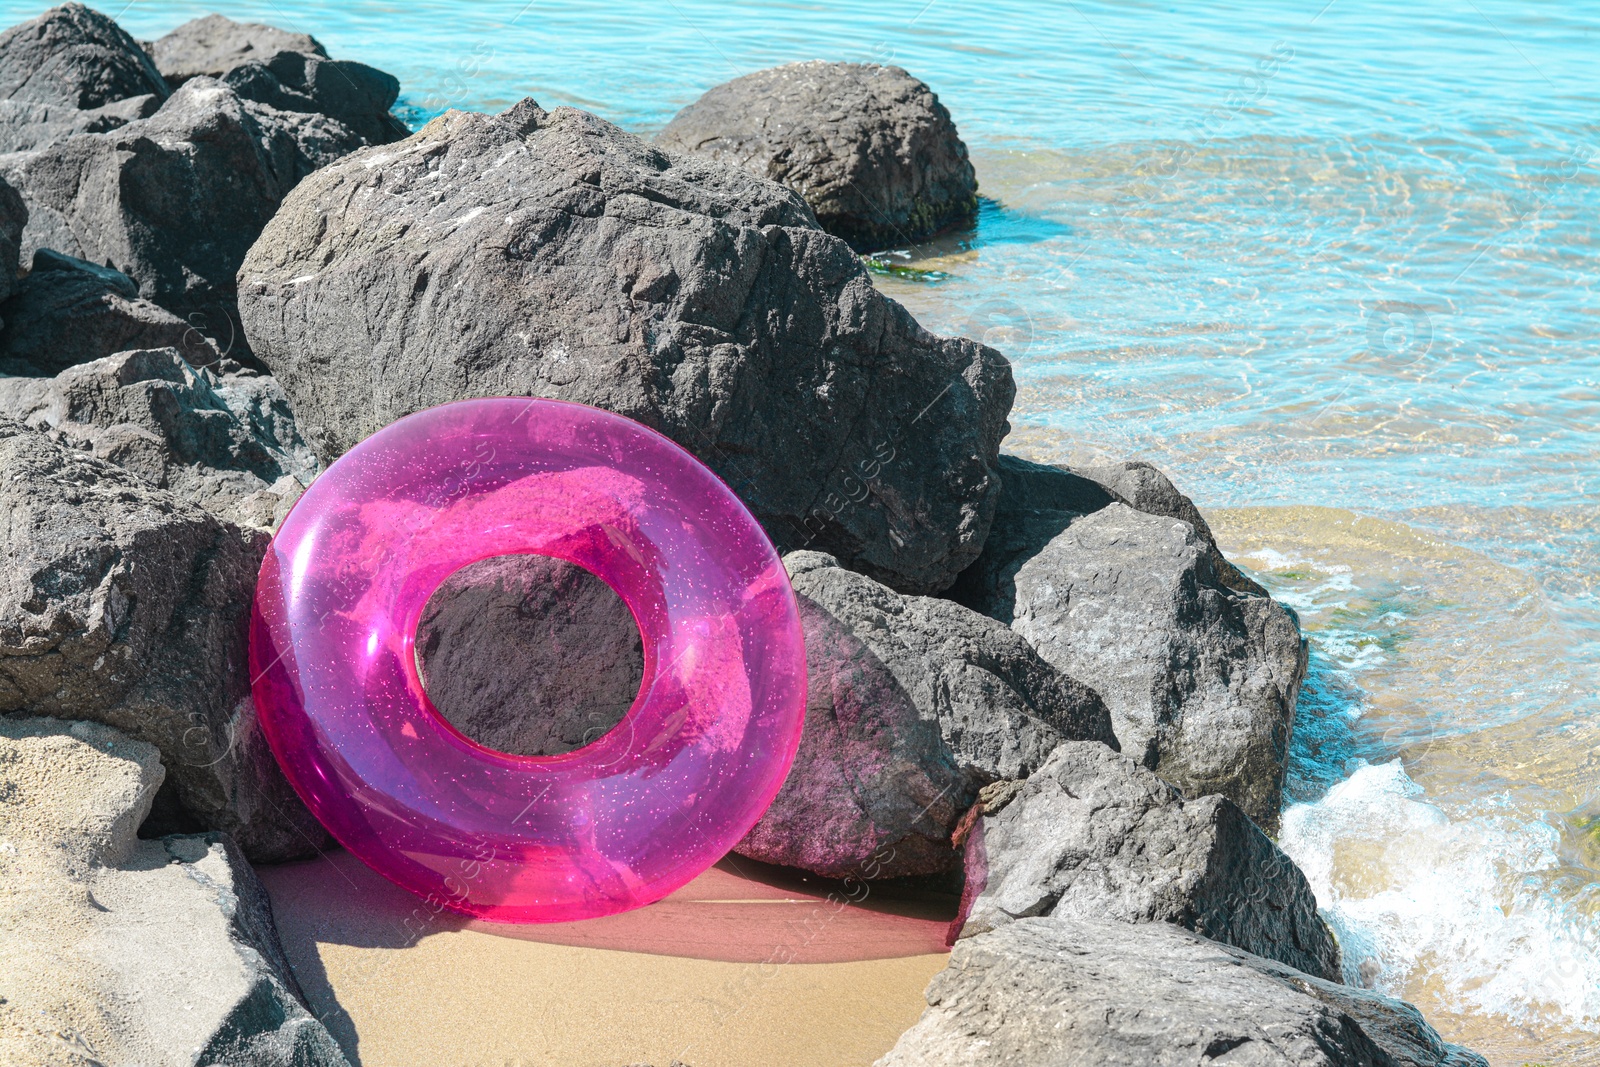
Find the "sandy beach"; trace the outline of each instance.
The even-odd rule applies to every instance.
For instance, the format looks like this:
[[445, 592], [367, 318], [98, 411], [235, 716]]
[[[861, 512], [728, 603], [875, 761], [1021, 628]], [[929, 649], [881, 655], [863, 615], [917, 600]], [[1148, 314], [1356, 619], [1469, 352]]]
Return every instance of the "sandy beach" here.
[[854, 1067], [876, 1061], [922, 1013], [924, 986], [945, 963], [944, 937], [954, 904], [943, 896], [915, 898], [892, 887], [875, 889], [856, 905], [843, 900], [841, 883], [798, 878], [743, 860], [725, 861], [654, 906], [586, 923], [510, 926], [480, 923], [445, 913], [437, 916], [341, 850], [321, 859], [262, 869], [284, 946], [313, 1010], [327, 1024], [353, 1061], [371, 1067], [500, 1067], [554, 1063], [581, 1065], [668, 1064], [676, 1060], [695, 1067]]

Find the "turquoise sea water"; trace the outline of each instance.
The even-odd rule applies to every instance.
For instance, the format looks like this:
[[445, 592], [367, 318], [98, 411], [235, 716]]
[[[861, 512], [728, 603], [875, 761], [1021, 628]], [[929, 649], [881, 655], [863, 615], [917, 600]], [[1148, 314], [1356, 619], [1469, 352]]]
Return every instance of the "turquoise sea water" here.
[[[973, 153], [986, 201], [976, 230], [889, 256], [879, 283], [934, 329], [984, 338], [1014, 359], [1020, 388], [1013, 447], [1044, 459], [1107, 454], [1156, 461], [1214, 518], [1224, 545], [1300, 611], [1313, 642], [1313, 671], [1301, 709], [1283, 842], [1307, 870], [1351, 957], [1351, 978], [1417, 999], [1447, 1035], [1476, 1043], [1500, 1063], [1600, 1064], [1600, 240], [1600, 4], [1479, 0], [1402, 4], [1341, 0], [1270, 4], [879, 0], [870, 4], [654, 2], [199, 3], [139, 0], [110, 12], [143, 38], [210, 10], [314, 32], [335, 56], [365, 60], [402, 78], [404, 112], [414, 124], [447, 107], [497, 110], [524, 96], [584, 108], [647, 134], [713, 84], [771, 64], [813, 58], [899, 63], [932, 85], [952, 111]], [[6, 25], [39, 9], [0, 3]]]

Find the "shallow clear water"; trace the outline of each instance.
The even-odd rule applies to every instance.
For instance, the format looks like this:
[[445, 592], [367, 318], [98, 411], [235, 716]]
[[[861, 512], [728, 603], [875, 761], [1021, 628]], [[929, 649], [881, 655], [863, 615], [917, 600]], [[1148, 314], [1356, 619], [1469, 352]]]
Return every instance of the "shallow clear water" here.
[[[880, 284], [932, 328], [983, 337], [1013, 357], [1021, 387], [1011, 447], [1038, 457], [1139, 456], [1160, 464], [1214, 517], [1225, 546], [1302, 613], [1314, 662], [1301, 710], [1283, 842], [1309, 873], [1349, 952], [1352, 977], [1417, 1000], [1447, 1035], [1475, 1042], [1499, 1063], [1600, 1063], [1600, 309], [1596, 220], [1600, 218], [1600, 12], [1593, 3], [1315, 1], [1278, 5], [1074, 2], [666, 3], [200, 3], [136, 0], [117, 15], [136, 36], [153, 36], [209, 9], [315, 32], [333, 52], [396, 72], [413, 121], [450, 106], [496, 110], [523, 96], [587, 109], [646, 133], [713, 84], [770, 64], [812, 58], [899, 62], [934, 86], [961, 125], [987, 198], [976, 231], [886, 257]], [[5, 2], [6, 24], [38, 8]]]

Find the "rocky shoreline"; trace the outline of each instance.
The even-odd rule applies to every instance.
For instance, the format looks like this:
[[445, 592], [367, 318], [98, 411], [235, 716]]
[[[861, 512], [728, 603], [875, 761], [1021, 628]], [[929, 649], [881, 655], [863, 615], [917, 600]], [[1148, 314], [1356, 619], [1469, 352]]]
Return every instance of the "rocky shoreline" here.
[[[256, 728], [245, 661], [247, 607], [270, 531], [322, 466], [395, 417], [465, 396], [528, 395], [577, 400], [638, 418], [697, 454], [745, 500], [783, 553], [803, 611], [810, 691], [802, 750], [787, 785], [738, 852], [836, 878], [962, 877], [966, 889], [949, 968], [928, 987], [928, 1010], [883, 1064], [1084, 1063], [1483, 1064], [1442, 1040], [1409, 1005], [1351, 985], [1303, 875], [1272, 841], [1306, 648], [1293, 615], [1224, 559], [1195, 505], [1148, 463], [1067, 471], [1002, 453], [1015, 386], [1004, 354], [973, 341], [935, 336], [875, 288], [857, 253], [906, 243], [972, 217], [978, 182], [950, 115], [926, 86], [897, 68], [807, 62], [715, 87], [650, 143], [586, 112], [523, 101], [497, 116], [449, 111], [411, 135], [390, 114], [399, 83], [298, 33], [209, 16], [142, 45], [97, 11], [69, 3], [0, 34], [0, 485], [7, 520], [0, 622], [0, 880], [26, 888], [0, 901], [0, 1059], [25, 1063], [344, 1064], [344, 1053], [304, 1005], [252, 866], [311, 855], [331, 842], [285, 783]], [[565, 750], [615, 724], [638, 677], [624, 613], [561, 567], [508, 565], [447, 585], [418, 635], [424, 670], [450, 675], [440, 710], [474, 737], [529, 753]], [[499, 628], [473, 649], [474, 618], [532, 620]], [[554, 725], [529, 735], [525, 687]], [[517, 681], [592, 677], [596, 703], [573, 687]]]

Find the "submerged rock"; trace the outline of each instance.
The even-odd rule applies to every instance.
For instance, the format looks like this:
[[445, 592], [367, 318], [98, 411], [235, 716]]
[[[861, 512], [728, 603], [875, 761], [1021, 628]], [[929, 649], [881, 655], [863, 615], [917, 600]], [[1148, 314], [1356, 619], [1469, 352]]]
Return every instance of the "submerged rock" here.
[[1088, 919], [1032, 918], [957, 943], [946, 968], [929, 983], [925, 1014], [878, 1063], [879, 1067], [1008, 1067], [1019, 1064], [1090, 1064], [1107, 1067], [1185, 1067], [1208, 1062], [1290, 1067], [1488, 1067], [1483, 1057], [1443, 1041], [1411, 1005], [1371, 992], [1331, 983], [1163, 923], [1132, 925]]
[[0, 369], [15, 374], [50, 375], [128, 349], [174, 347], [191, 365], [206, 366], [220, 358], [212, 344], [195, 327], [155, 304], [139, 297], [137, 285], [122, 272], [42, 248], [33, 255], [32, 271], [16, 287], [17, 292], [0, 306], [5, 328], [0, 329]]
[[1007, 794], [1003, 803], [988, 801], [967, 842], [967, 877], [982, 883], [960, 936], [981, 934], [1019, 918], [1050, 915], [1170, 923], [1332, 981], [1340, 980], [1340, 953], [1302, 873], [1236, 805], [1219, 795], [1187, 801], [1153, 773], [1098, 743], [1063, 743], [1037, 771]]
[[100, 724], [0, 717], [0, 885], [0, 928], [6, 932], [0, 944], [0, 1062], [65, 1067], [87, 1064], [252, 1064], [304, 1067], [347, 1067], [347, 1062], [325, 1027], [309, 1013], [283, 953], [265, 891], [231, 839], [219, 833], [138, 840], [135, 835], [164, 776], [156, 748]]
[[1294, 617], [1273, 599], [1228, 587], [1214, 569], [1215, 542], [1180, 517], [1166, 493], [1157, 494], [1157, 514], [1136, 510], [1102, 484], [1073, 472], [1005, 456], [999, 461], [1006, 488], [982, 555], [950, 591], [954, 599], [1007, 623], [1028, 639], [1046, 660], [1092, 687], [1106, 700], [1122, 750], [1192, 797], [1220, 792], [1271, 833], [1276, 828], [1294, 708], [1305, 669], [1305, 648]]
[[399, 145], [366, 149], [317, 172], [296, 188], [251, 251], [240, 273], [241, 310], [252, 347], [285, 386], [306, 437], [326, 461], [395, 418], [449, 400], [475, 396], [534, 395], [587, 402], [642, 421], [680, 442], [731, 483], [782, 548], [819, 547], [899, 589], [927, 593], [945, 588], [980, 549], [999, 488], [993, 465], [1014, 390], [1009, 366], [999, 353], [967, 340], [934, 337], [879, 292], [847, 245], [821, 232], [795, 194], [727, 167], [664, 153], [587, 113], [564, 107], [548, 114], [530, 100], [496, 116], [451, 111]]
[[808, 701], [800, 749], [787, 781], [760, 822], [735, 849], [743, 855], [831, 876], [866, 878], [935, 873], [952, 868], [960, 858], [949, 840], [958, 820], [988, 782], [1026, 776], [1039, 767], [1062, 740], [1112, 740], [1106, 708], [1094, 693], [1047, 665], [1014, 631], [948, 600], [899, 594], [820, 553], [799, 551], [784, 558], [798, 598], [807, 651]]
[[701, 154], [793, 188], [811, 206], [823, 228], [862, 251], [903, 247], [973, 218], [977, 208], [977, 181], [966, 151], [948, 111], [928, 87], [899, 67], [811, 60], [759, 71], [715, 87], [680, 112], [655, 139], [664, 149]]
[[272, 378], [245, 371], [220, 374], [197, 372], [174, 348], [129, 351], [69, 368], [53, 379], [0, 378], [0, 415], [12, 417], [64, 443], [121, 466], [153, 486], [166, 489], [242, 526], [273, 528], [318, 472], [316, 461], [297, 434], [286, 400]]
[[322, 114], [345, 125], [368, 144], [388, 143], [407, 135], [404, 125], [389, 112], [399, 94], [399, 83], [393, 76], [361, 63], [331, 59], [322, 45], [309, 35], [289, 32], [265, 24], [236, 22], [216, 13], [189, 22], [148, 45], [149, 54], [167, 81], [175, 86], [201, 75], [222, 80], [243, 97], [286, 111]]
[[252, 859], [263, 861], [306, 856], [327, 837], [293, 794], [256, 725], [246, 662], [247, 623], [255, 579], [267, 538], [261, 532], [243, 530], [117, 466], [0, 417], [0, 513], [7, 515], [0, 542], [0, 711], [104, 722], [159, 748], [174, 800], [200, 826], [229, 831]]

